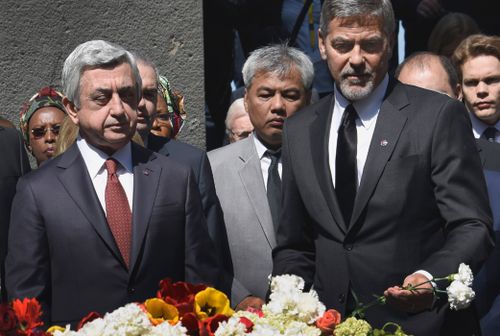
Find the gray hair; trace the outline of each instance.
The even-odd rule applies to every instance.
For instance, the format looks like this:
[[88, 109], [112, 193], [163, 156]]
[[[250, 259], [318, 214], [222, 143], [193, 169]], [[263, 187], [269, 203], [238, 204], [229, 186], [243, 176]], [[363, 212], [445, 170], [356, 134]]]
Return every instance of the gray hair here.
[[108, 42], [103, 40], [92, 40], [78, 45], [66, 59], [63, 67], [61, 80], [64, 93], [69, 100], [74, 103], [77, 108], [80, 104], [80, 83], [81, 77], [84, 71], [90, 69], [112, 67], [124, 63], [128, 63], [131, 67], [136, 87], [137, 101], [141, 98], [142, 81], [137, 68], [135, 57], [129, 52], [120, 46]]
[[250, 88], [254, 77], [261, 72], [271, 73], [276, 74], [280, 79], [286, 76], [295, 68], [299, 71], [303, 85], [306, 90], [311, 90], [314, 76], [314, 68], [312, 63], [306, 54], [297, 49], [284, 44], [280, 44], [263, 47], [253, 51], [248, 58], [245, 63], [242, 70], [243, 78], [246, 89]]
[[320, 24], [320, 29], [324, 37], [328, 32], [328, 27], [331, 21], [336, 18], [359, 17], [373, 16], [381, 19], [384, 33], [389, 37], [395, 32], [395, 18], [393, 9], [390, 0], [325, 0], [321, 11]]
[[154, 71], [158, 79], [159, 74], [158, 70], [155, 64], [147, 57], [137, 52], [132, 52], [132, 56], [133, 55], [135, 59], [137, 64], [141, 63], [142, 64], [151, 67]]
[[230, 130], [231, 128], [232, 123], [237, 119], [248, 114], [245, 109], [244, 103], [244, 99], [242, 98], [238, 98], [231, 104], [228, 110], [225, 121], [226, 131]]

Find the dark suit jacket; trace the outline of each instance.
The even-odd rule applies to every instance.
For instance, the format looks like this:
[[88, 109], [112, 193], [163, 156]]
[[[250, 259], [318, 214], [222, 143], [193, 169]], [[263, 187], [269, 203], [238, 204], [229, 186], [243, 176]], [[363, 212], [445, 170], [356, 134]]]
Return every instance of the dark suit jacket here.
[[[474, 289], [476, 293], [476, 305], [478, 309], [479, 316], [482, 317], [481, 325], [483, 336], [497, 335], [500, 328], [500, 247], [497, 245], [481, 269], [474, 282]], [[498, 201], [500, 193], [500, 143], [491, 143], [484, 139], [476, 139], [481, 159], [485, 173], [486, 181], [490, 198], [490, 204], [492, 208], [494, 216], [494, 229], [496, 241], [500, 241], [500, 205]]]
[[[418, 270], [425, 270], [438, 277], [456, 272], [460, 262], [468, 263], [476, 272], [492, 248], [491, 216], [485, 184], [467, 113], [461, 103], [444, 95], [393, 82], [389, 87], [379, 113], [354, 206], [351, 222], [347, 225], [343, 220], [333, 186], [328, 161], [328, 138], [333, 107], [333, 96], [329, 96], [288, 119], [284, 129], [283, 162], [283, 212], [277, 235], [278, 246], [274, 251], [274, 274], [292, 273], [302, 276], [309, 285], [313, 284], [323, 303], [345, 314], [346, 300], [350, 287], [363, 303], [371, 302], [374, 294], [380, 295], [390, 286], [401, 284], [406, 276]], [[400, 323], [408, 333], [418, 335], [435, 335], [440, 333], [450, 314], [445, 299], [439, 301], [433, 310], [409, 316], [388, 306], [376, 306], [367, 311], [367, 320], [378, 327], [388, 320]], [[468, 314], [463, 314], [458, 335], [477, 322]]]
[[208, 237], [199, 194], [193, 174], [189, 168], [161, 155], [156, 154], [133, 143], [132, 152], [134, 187], [132, 217], [133, 234], [130, 269], [126, 267], [111, 233], [79, 149], [75, 144], [59, 157], [51, 160], [38, 169], [20, 180], [13, 205], [7, 262], [7, 286], [10, 298], [36, 297], [42, 302], [49, 325], [56, 324], [74, 323], [91, 311], [104, 312], [110, 311], [129, 302], [142, 301], [155, 295], [160, 280], [168, 276], [175, 281], [215, 284], [219, 273], [217, 260], [213, 252], [213, 246]]
[[209, 236], [214, 244], [222, 268], [226, 271], [219, 281], [220, 289], [229, 295], [231, 288], [233, 269], [226, 230], [222, 211], [219, 200], [216, 193], [214, 181], [210, 164], [205, 151], [185, 143], [175, 140], [150, 134], [148, 138], [148, 148], [156, 152], [164, 155], [190, 167], [194, 173], [198, 186], [201, 197], [203, 209], [207, 223]]
[[30, 167], [21, 136], [17, 130], [0, 126], [0, 156], [1, 160], [0, 167], [0, 265], [1, 269], [0, 273], [2, 293], [0, 301], [6, 298], [5, 286], [4, 279], [5, 281], [4, 263], [7, 250], [7, 240], [11, 206], [15, 192], [18, 179], [25, 173], [30, 171]]

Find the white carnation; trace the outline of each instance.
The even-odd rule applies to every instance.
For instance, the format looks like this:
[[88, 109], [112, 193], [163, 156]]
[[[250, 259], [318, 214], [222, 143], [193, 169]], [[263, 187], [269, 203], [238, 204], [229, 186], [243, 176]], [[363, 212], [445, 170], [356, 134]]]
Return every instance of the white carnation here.
[[166, 321], [152, 328], [150, 332], [144, 335], [147, 336], [186, 336], [187, 334], [187, 329], [180, 323], [174, 324], [176, 325], [172, 325], [167, 321]]
[[465, 285], [470, 287], [472, 285], [473, 281], [473, 274], [469, 266], [463, 263], [462, 262], [459, 266], [458, 273], [453, 275], [453, 280], [457, 280], [461, 282]]
[[230, 318], [230, 319], [219, 324], [219, 326], [215, 332], [215, 336], [242, 336], [246, 335], [246, 327], [244, 324], [240, 323], [240, 319], [238, 318]]
[[79, 331], [80, 335], [90, 336], [94, 336], [103, 335], [106, 325], [105, 321], [101, 318], [98, 318], [86, 323]]
[[285, 274], [285, 275], [276, 276], [272, 278], [270, 288], [272, 293], [279, 294], [287, 294], [296, 293], [303, 290], [305, 285], [304, 281], [301, 277], [294, 275]]
[[321, 333], [320, 329], [316, 328], [317, 327], [310, 326], [305, 323], [297, 321], [293, 321], [288, 325], [283, 335], [290, 336], [294, 336], [298, 335], [305, 336], [319, 336], [322, 334]]
[[451, 309], [458, 310], [463, 309], [468, 307], [475, 296], [475, 292], [469, 287], [460, 281], [454, 280], [447, 289], [448, 299], [449, 304]]
[[145, 334], [151, 331], [152, 326], [145, 312], [135, 303], [132, 303], [117, 309], [111, 313], [106, 314], [103, 319], [105, 323], [105, 328], [101, 336], [112, 336], [116, 335], [127, 336], [137, 336]]

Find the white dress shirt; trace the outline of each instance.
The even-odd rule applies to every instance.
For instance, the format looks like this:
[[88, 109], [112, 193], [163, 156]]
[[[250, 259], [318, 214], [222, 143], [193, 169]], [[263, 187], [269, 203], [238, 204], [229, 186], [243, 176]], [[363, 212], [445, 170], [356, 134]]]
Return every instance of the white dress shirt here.
[[[375, 127], [379, 111], [388, 86], [388, 75], [386, 75], [383, 80], [367, 98], [354, 102], [353, 105], [359, 117], [356, 119], [357, 141], [357, 169], [358, 185], [360, 183], [368, 152]], [[335, 101], [334, 108], [330, 128], [328, 148], [329, 156], [329, 165], [334, 185], [335, 187], [336, 168], [335, 168], [337, 145], [338, 131], [345, 108], [351, 103], [338, 91], [336, 85], [334, 89]]]
[[[476, 139], [480, 138], [486, 129], [486, 128], [490, 127], [494, 127], [498, 130], [500, 131], [500, 121], [499, 121], [494, 125], [488, 125], [483, 122], [476, 117], [473, 112], [469, 112], [470, 117], [471, 119], [473, 132]], [[495, 140], [496, 143], [500, 143], [500, 132], [497, 132]]]
[[[271, 164], [271, 158], [266, 152], [268, 149], [258, 138], [254, 131], [253, 136], [254, 142], [260, 162], [261, 167], [261, 171], [263, 178], [265, 187], [267, 192], [268, 171]], [[281, 180], [282, 176], [282, 161], [280, 156], [278, 163], [278, 172]]]
[[[105, 162], [110, 156], [90, 144], [84, 139], [79, 137], [77, 140], [77, 145], [82, 155], [88, 172], [101, 205], [106, 215], [105, 189], [107, 182], [107, 171], [105, 166]], [[130, 141], [129, 143], [114, 153], [111, 157], [120, 163], [117, 167], [117, 176], [126, 194], [131, 211], [133, 208], [133, 195], [134, 185], [131, 146]]]

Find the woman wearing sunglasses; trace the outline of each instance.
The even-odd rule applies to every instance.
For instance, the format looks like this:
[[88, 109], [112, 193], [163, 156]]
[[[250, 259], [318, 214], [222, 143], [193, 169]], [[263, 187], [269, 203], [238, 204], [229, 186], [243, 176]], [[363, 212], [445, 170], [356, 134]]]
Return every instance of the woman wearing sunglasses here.
[[178, 91], [173, 91], [168, 80], [165, 76], [160, 75], [158, 78], [158, 90], [157, 109], [157, 113], [152, 125], [151, 133], [152, 133], [158, 136], [175, 139], [182, 128], [187, 115], [184, 109], [184, 98]]
[[26, 148], [35, 158], [38, 166], [48, 159], [54, 156], [56, 140], [58, 136], [61, 123], [66, 118], [66, 113], [62, 101], [63, 95], [59, 92], [50, 87], [44, 87], [28, 101], [24, 103], [20, 113], [20, 126], [25, 142]]

